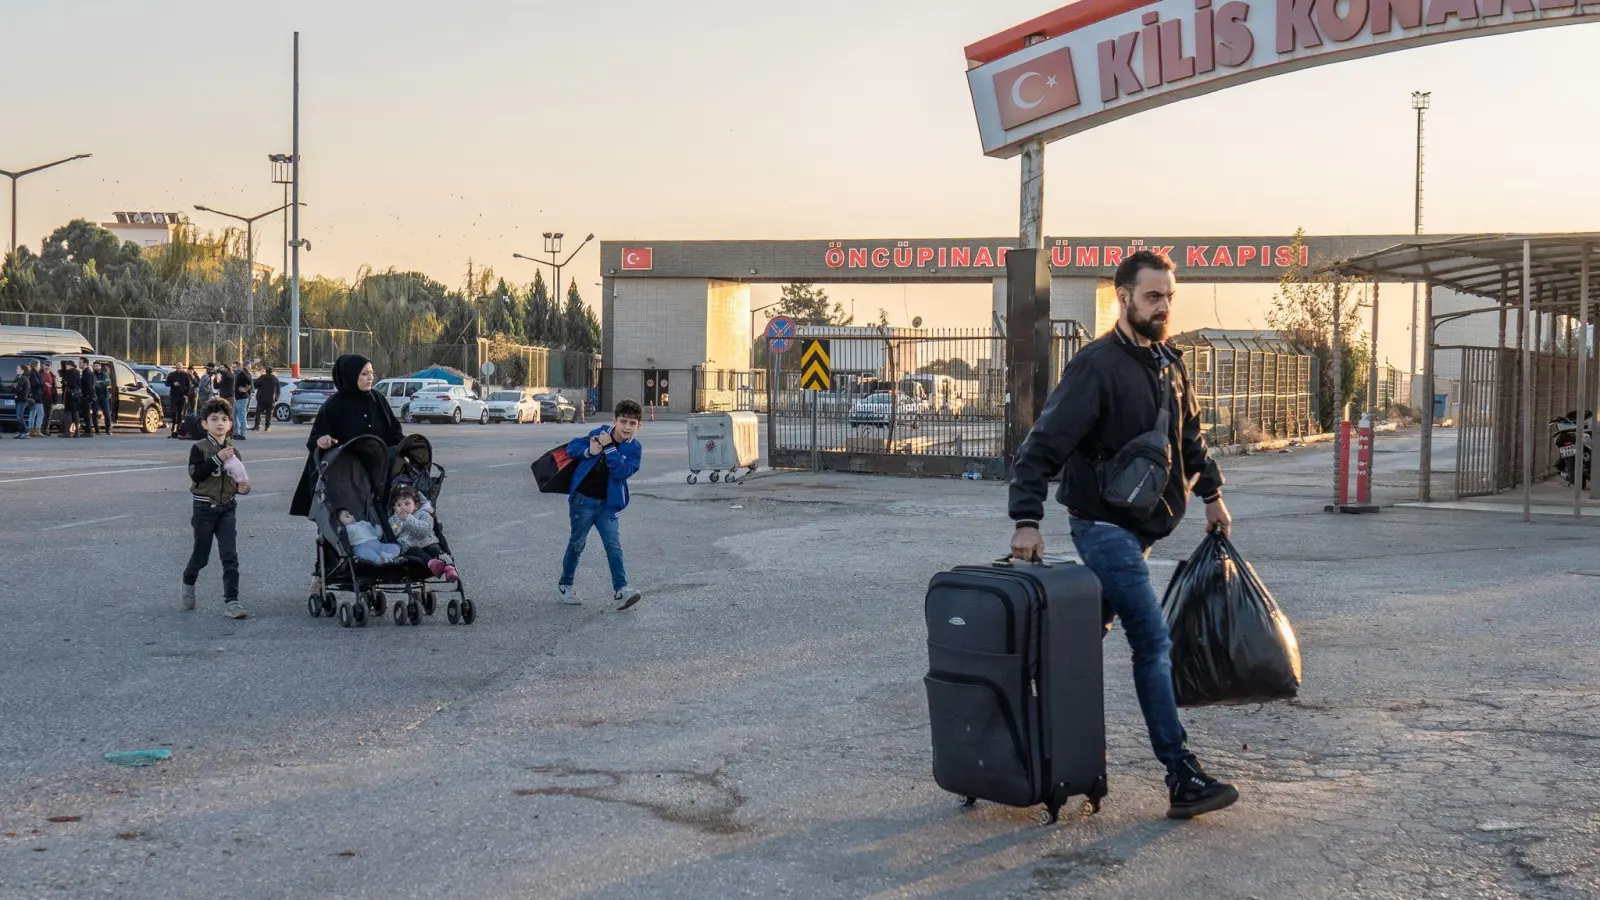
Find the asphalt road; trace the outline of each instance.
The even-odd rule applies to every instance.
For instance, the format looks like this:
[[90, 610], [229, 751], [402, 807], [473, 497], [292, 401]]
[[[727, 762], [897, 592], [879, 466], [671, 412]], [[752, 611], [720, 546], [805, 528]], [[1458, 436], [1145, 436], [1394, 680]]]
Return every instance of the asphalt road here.
[[[1007, 535], [1002, 484], [787, 473], [733, 485], [686, 484], [683, 422], [647, 423], [645, 465], [622, 523], [631, 579], [647, 596], [634, 611], [558, 606], [552, 596], [566, 533], [562, 500], [533, 493], [526, 463], [579, 426], [423, 426], [450, 472], [440, 510], [481, 615], [476, 625], [342, 628], [303, 611], [313, 532], [285, 511], [304, 457], [304, 427], [286, 428], [243, 445], [257, 490], [239, 510], [248, 621], [221, 617], [216, 563], [203, 574], [201, 609], [180, 611], [177, 583], [189, 545], [182, 444], [133, 436], [94, 441], [0, 442], [0, 544], [7, 558], [0, 702], [0, 897], [1115, 897], [1588, 897], [1600, 892], [1597, 755], [1600, 592], [1593, 525], [1551, 520], [1523, 527], [1507, 515], [1394, 510], [1367, 517], [1324, 516], [1326, 449], [1226, 461], [1240, 544], [1296, 623], [1305, 657], [1305, 688], [1297, 702], [1184, 711], [1195, 750], [1245, 794], [1238, 807], [1185, 825], [1162, 819], [1165, 797], [1140, 724], [1119, 633], [1105, 644], [1112, 794], [1103, 813], [1040, 829], [1029, 812], [986, 805], [961, 813], [929, 777], [921, 592], [934, 570], [1000, 555]], [[1193, 520], [1154, 553], [1158, 581], [1199, 537]], [[173, 757], [149, 769], [111, 766], [104, 752], [167, 747]], [[598, 541], [592, 541], [579, 580], [590, 596], [609, 592]], [[1062, 547], [1064, 518], [1050, 516], [1046, 540]]]

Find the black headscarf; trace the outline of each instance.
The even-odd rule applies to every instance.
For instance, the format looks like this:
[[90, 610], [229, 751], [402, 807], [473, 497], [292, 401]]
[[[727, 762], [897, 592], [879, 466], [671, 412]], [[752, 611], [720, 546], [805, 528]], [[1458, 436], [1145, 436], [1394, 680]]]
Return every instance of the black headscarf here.
[[364, 393], [358, 388], [360, 372], [371, 362], [366, 358], [357, 354], [347, 354], [339, 356], [333, 367], [332, 376], [337, 392], [344, 394], [359, 394]]

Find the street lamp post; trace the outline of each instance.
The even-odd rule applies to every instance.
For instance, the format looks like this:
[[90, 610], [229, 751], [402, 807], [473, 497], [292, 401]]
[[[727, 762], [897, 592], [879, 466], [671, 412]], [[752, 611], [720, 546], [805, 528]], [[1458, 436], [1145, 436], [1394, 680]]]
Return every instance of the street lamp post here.
[[14, 252], [17, 245], [17, 183], [22, 177], [76, 160], [88, 158], [93, 154], [79, 154], [74, 156], [15, 172], [0, 170], [0, 174], [11, 179], [11, 218], [10, 251]]
[[[1414, 199], [1414, 235], [1420, 236], [1422, 225], [1423, 150], [1424, 112], [1430, 108], [1431, 100], [1431, 92], [1419, 92], [1412, 93], [1412, 108], [1417, 112]], [[1413, 310], [1411, 334], [1410, 372], [1415, 375], [1417, 367], [1417, 347], [1419, 320], [1419, 284], [1413, 281]], [[1432, 407], [1432, 398], [1424, 398], [1430, 411]], [[1414, 407], [1416, 398], [1412, 398]]]
[[247, 228], [246, 259], [246, 271], [249, 284], [247, 306], [247, 327], [253, 327], [254, 283], [253, 261], [254, 257], [253, 236], [253, 223], [288, 208], [287, 204], [257, 215], [248, 217], [222, 211], [197, 204], [193, 207], [198, 211], [208, 212], [244, 222]]
[[[290, 204], [289, 192], [293, 181], [292, 170], [292, 157], [287, 154], [269, 154], [269, 161], [272, 165], [272, 183], [281, 185], [283, 189], [283, 205], [286, 209]], [[290, 217], [286, 215], [283, 221], [282, 266], [281, 272], [284, 282], [283, 300], [287, 301], [288, 297], [289, 259], [289, 233]]]
[[554, 269], [555, 289], [553, 300], [557, 307], [563, 302], [560, 291], [562, 269], [595, 237], [591, 232], [578, 247], [564, 260], [560, 262], [555, 261], [561, 249], [561, 245], [564, 234], [557, 232], [547, 232], [543, 235], [545, 242], [544, 252], [551, 254], [551, 260], [544, 260], [516, 253], [512, 257], [550, 266]]

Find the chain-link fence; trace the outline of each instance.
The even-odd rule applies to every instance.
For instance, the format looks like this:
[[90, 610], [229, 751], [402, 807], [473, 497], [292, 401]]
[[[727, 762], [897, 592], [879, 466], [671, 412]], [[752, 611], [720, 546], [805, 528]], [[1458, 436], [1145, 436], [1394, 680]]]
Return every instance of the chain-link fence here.
[[[70, 329], [83, 335], [97, 351], [129, 362], [162, 365], [203, 365], [213, 362], [237, 362], [250, 359], [281, 367], [288, 364], [289, 327], [279, 326], [163, 319], [0, 312], [0, 325]], [[371, 357], [376, 353], [371, 333], [341, 329], [302, 328], [300, 334], [300, 362], [304, 369], [327, 369], [340, 354], [356, 353]]]
[[1233, 349], [1209, 345], [1179, 344], [1185, 351], [1188, 369], [1201, 409], [1201, 421], [1212, 444], [1244, 443], [1272, 438], [1299, 437], [1319, 431], [1316, 399], [1319, 374], [1317, 360], [1310, 355], [1251, 349]]

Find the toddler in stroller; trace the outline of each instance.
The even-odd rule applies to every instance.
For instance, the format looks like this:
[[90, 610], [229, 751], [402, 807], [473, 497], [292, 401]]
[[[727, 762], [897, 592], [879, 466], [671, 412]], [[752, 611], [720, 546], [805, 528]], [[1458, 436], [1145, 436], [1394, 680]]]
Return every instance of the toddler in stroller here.
[[341, 509], [337, 511], [338, 521], [344, 526], [354, 556], [361, 561], [376, 565], [386, 565], [400, 558], [402, 554], [402, 548], [399, 544], [385, 542], [380, 528], [375, 524], [358, 520], [356, 516], [346, 509]]
[[407, 483], [391, 487], [391, 510], [390, 525], [404, 556], [426, 566], [433, 576], [442, 576], [452, 584], [459, 579], [451, 556], [444, 551], [434, 531], [434, 521], [431, 503]]

